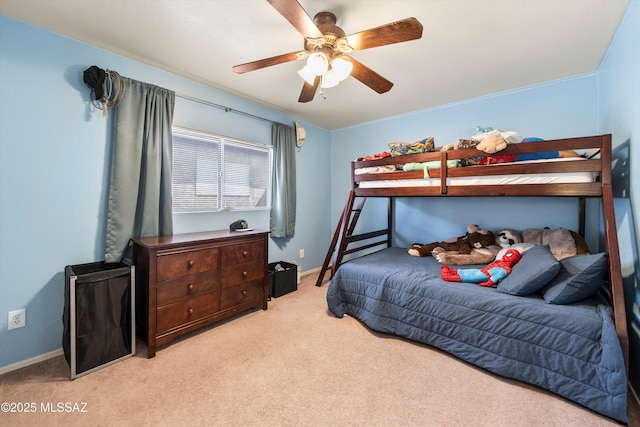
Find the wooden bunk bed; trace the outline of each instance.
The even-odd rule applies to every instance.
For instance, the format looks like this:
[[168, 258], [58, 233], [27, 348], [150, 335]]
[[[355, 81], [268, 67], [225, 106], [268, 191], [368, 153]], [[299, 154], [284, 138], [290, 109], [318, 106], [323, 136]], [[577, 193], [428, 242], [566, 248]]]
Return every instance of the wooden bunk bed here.
[[[530, 143], [511, 144], [497, 154], [504, 155], [550, 152], [565, 150], [600, 152], [595, 158], [559, 159], [447, 168], [448, 161], [478, 157], [486, 157], [491, 155], [475, 149], [465, 149], [405, 155], [372, 160], [353, 161], [351, 165], [351, 190], [334, 234], [316, 285], [321, 287], [326, 272], [330, 270], [332, 279], [342, 265], [351, 263], [358, 253], [370, 254], [377, 247], [382, 251], [392, 246], [393, 199], [399, 197], [472, 197], [477, 196], [578, 197], [580, 201], [580, 233], [584, 236], [585, 198], [600, 197], [602, 202], [602, 217], [608, 264], [608, 276], [602, 294], [610, 304], [615, 331], [622, 351], [624, 375], [628, 369], [628, 344], [627, 325], [612, 190], [611, 167], [612, 163], [611, 150], [612, 139], [610, 133], [606, 135], [561, 139]], [[353, 234], [367, 197], [388, 197], [388, 221], [385, 229]], [[399, 164], [440, 162], [439, 168], [429, 170], [427, 180], [423, 171], [398, 171], [367, 173], [373, 168]], [[624, 416], [611, 414], [595, 407], [600, 412], [624, 422]], [[354, 314], [340, 309], [333, 312], [337, 315]], [[574, 178], [587, 175], [590, 179]]]

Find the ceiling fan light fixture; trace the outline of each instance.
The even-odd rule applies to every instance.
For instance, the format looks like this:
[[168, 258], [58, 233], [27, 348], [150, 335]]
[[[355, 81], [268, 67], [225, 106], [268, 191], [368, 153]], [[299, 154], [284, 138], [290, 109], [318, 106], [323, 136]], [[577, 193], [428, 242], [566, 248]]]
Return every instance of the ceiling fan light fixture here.
[[305, 67], [304, 67], [298, 71], [298, 73], [308, 84], [313, 85], [315, 81], [316, 75], [314, 70], [309, 65], [305, 65]]
[[331, 66], [333, 71], [334, 71], [338, 81], [342, 81], [346, 79], [351, 73], [353, 68], [353, 64], [351, 62], [340, 57], [338, 57], [333, 59]]
[[338, 85], [340, 81], [337, 74], [336, 73], [333, 69], [329, 69], [322, 77], [322, 81], [321, 86], [324, 89], [334, 87]]
[[315, 52], [308, 56], [307, 63], [307, 67], [317, 75], [322, 75], [328, 70], [329, 66], [329, 62], [327, 57], [324, 53], [320, 52]]
[[[316, 76], [323, 76], [323, 82], [325, 79], [325, 75], [332, 71], [329, 68], [329, 61], [325, 53], [321, 52], [314, 52], [308, 56], [307, 63], [298, 73], [308, 84], [313, 85], [315, 81]], [[337, 82], [331, 86], [322, 86], [325, 87], [332, 87], [338, 84]], [[331, 83], [336, 77], [330, 78]]]

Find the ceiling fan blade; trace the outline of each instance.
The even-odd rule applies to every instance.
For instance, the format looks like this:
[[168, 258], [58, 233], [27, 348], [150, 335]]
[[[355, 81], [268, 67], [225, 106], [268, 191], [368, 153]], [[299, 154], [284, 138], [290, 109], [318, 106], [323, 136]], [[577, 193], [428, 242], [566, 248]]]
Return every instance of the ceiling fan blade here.
[[367, 30], [347, 36], [349, 46], [356, 50], [360, 50], [408, 41], [421, 38], [422, 37], [423, 25], [415, 18], [411, 17], [403, 20]]
[[305, 103], [311, 101], [314, 97], [321, 80], [321, 76], [316, 76], [313, 86], [305, 81], [298, 102]]
[[284, 17], [305, 37], [318, 38], [324, 36], [323, 35], [301, 5], [295, 0], [266, 0]]
[[293, 61], [298, 59], [298, 51], [289, 53], [251, 62], [234, 66], [233, 69], [234, 72], [240, 74], [279, 64], [288, 62]]
[[393, 87], [393, 83], [388, 80], [361, 63], [350, 57], [342, 56], [345, 59], [350, 61], [353, 65], [351, 76], [358, 80], [380, 94], [387, 92]]

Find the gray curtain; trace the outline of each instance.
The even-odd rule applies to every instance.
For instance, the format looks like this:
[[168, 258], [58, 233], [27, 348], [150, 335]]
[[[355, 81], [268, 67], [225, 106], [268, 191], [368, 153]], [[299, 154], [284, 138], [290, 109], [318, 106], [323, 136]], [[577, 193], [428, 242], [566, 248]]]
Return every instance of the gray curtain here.
[[129, 238], [136, 237], [173, 234], [171, 184], [172, 132], [172, 122], [175, 99], [175, 92], [149, 84], [122, 77], [125, 90], [123, 98], [115, 110], [111, 169], [108, 202], [105, 250], [105, 262], [120, 262], [127, 253]]
[[289, 237], [294, 235], [296, 211], [296, 192], [295, 131], [294, 127], [289, 126], [279, 123], [274, 123], [272, 127], [272, 142], [274, 149], [274, 165], [272, 195], [271, 220], [270, 225], [271, 237]]

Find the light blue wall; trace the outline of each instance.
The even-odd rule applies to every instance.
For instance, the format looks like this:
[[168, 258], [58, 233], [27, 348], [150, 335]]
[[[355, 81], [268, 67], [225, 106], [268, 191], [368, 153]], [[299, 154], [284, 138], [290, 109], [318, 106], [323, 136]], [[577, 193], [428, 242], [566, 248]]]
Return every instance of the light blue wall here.
[[[434, 136], [437, 147], [474, 135], [476, 125], [496, 127], [506, 131], [518, 131], [525, 137], [535, 136], [547, 139], [598, 134], [596, 75], [590, 74], [475, 99], [335, 131], [332, 140], [332, 223], [336, 224], [347, 198], [349, 187], [350, 161], [360, 156], [387, 151], [387, 143], [394, 141], [411, 142], [429, 136]], [[499, 201], [482, 198], [459, 198], [439, 200], [432, 198], [405, 198], [396, 200], [394, 246], [407, 247], [413, 242], [425, 243], [464, 234], [466, 224], [477, 224], [487, 229], [542, 227], [566, 227], [577, 229], [576, 199], [544, 199], [544, 215], [540, 214], [540, 199], [526, 198], [511, 198]], [[379, 204], [373, 209], [367, 205], [363, 214], [361, 229], [384, 226], [384, 215], [380, 215], [375, 209], [386, 209], [386, 204]], [[597, 240], [588, 243], [597, 245]]]
[[624, 281], [630, 327], [629, 331], [631, 348], [631, 354], [630, 379], [636, 392], [640, 393], [640, 266], [638, 254], [638, 243], [640, 239], [640, 170], [638, 166], [640, 153], [640, 1], [632, 0], [610, 45], [606, 55], [600, 66], [598, 75], [600, 130], [613, 134], [614, 151], [619, 151], [627, 156], [627, 162], [622, 169], [624, 173], [615, 175], [614, 188], [616, 200], [616, 219], [618, 230], [622, 272]]
[[[89, 107], [88, 90], [81, 81], [82, 71], [90, 65], [113, 69], [126, 76], [277, 121], [291, 123], [295, 118], [228, 94], [0, 15], [0, 368], [61, 348], [64, 266], [102, 259], [106, 187], [110, 153], [109, 146], [111, 121]], [[349, 190], [349, 161], [359, 156], [384, 151], [389, 141], [411, 141], [434, 135], [439, 146], [473, 134], [476, 125], [493, 126], [521, 132], [525, 136], [556, 138], [612, 132], [617, 145], [628, 139], [637, 159], [638, 111], [638, 29], [640, 25], [638, 0], [633, 1], [599, 72], [445, 106], [330, 132], [304, 123], [308, 140], [297, 156], [298, 213], [295, 238], [270, 243], [270, 261], [282, 260], [295, 261], [306, 271], [320, 266]], [[474, 199], [444, 201], [404, 199], [397, 202], [396, 246], [405, 246], [412, 241], [428, 241], [461, 234], [460, 224], [477, 222], [488, 228], [548, 225], [574, 227], [573, 201], [559, 200], [544, 205], [545, 216], [537, 215], [537, 199], [510, 198], [507, 215], [494, 200]], [[174, 124], [269, 144], [269, 123], [246, 118], [177, 98]], [[253, 227], [268, 228], [268, 214], [261, 212], [175, 215], [175, 232], [186, 232], [227, 227], [229, 223], [242, 215]], [[27, 327], [7, 332], [6, 311], [27, 307]], [[638, 173], [632, 177], [632, 207], [624, 215], [637, 218]], [[623, 268], [638, 276], [637, 251], [635, 258], [623, 258]], [[362, 225], [384, 225], [383, 215], [365, 214]], [[372, 210], [384, 208], [381, 203], [372, 203]], [[621, 248], [631, 245], [626, 241], [621, 234]], [[305, 249], [305, 259], [298, 258], [299, 249]], [[639, 235], [638, 223], [630, 227]]]
[[[82, 71], [91, 65], [112, 69], [125, 76], [171, 89], [181, 94], [219, 104], [279, 122], [293, 124], [294, 118], [276, 111], [154, 68], [0, 15], [0, 368], [20, 362], [61, 348], [64, 277], [64, 266], [103, 260], [105, 204], [110, 155], [111, 116], [106, 119], [89, 104], [89, 91], [82, 82]], [[307, 133], [306, 145], [297, 153], [297, 172], [298, 204], [296, 235], [290, 239], [270, 240], [269, 261], [296, 261], [305, 271], [321, 265], [330, 240], [330, 220], [327, 214], [330, 201], [330, 132], [304, 123]], [[271, 132], [269, 123], [177, 98], [174, 124], [270, 145]], [[175, 215], [175, 233], [226, 228], [236, 218], [246, 218], [252, 227], [269, 229], [269, 211]], [[27, 327], [7, 332], [7, 311], [27, 308]], [[299, 259], [299, 249], [305, 249], [305, 258]]]

